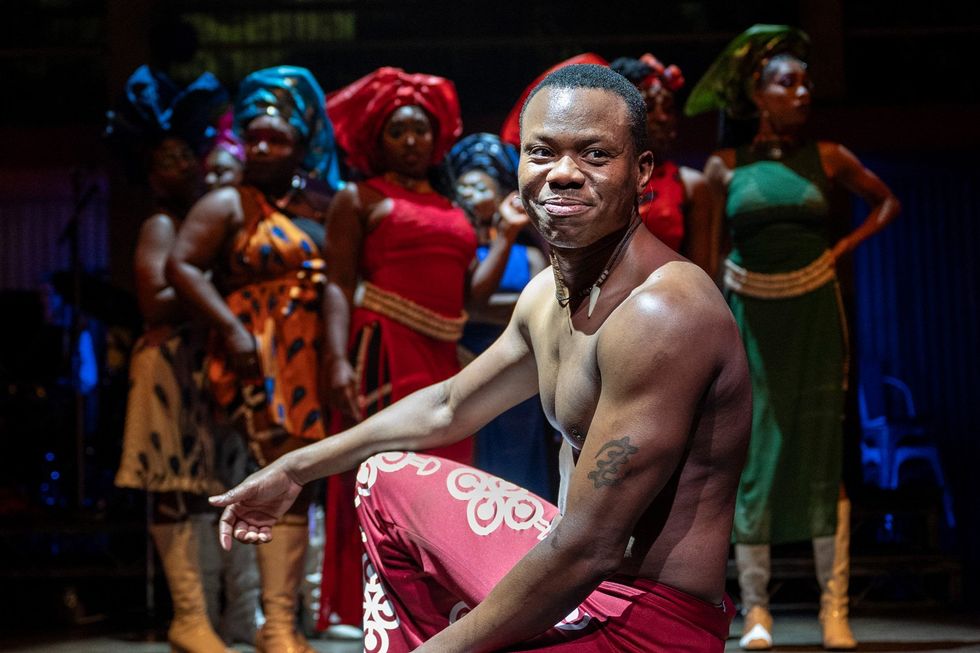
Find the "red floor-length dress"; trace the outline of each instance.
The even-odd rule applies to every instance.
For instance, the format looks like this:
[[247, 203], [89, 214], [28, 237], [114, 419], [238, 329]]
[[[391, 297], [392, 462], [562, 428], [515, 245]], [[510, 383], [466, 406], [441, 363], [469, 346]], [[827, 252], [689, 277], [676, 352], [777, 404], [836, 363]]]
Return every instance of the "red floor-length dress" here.
[[[363, 183], [393, 200], [393, 210], [365, 237], [360, 264], [360, 277], [377, 287], [451, 320], [462, 315], [467, 271], [476, 254], [477, 238], [464, 213], [441, 194], [412, 192], [379, 177]], [[358, 306], [353, 310], [349, 352], [359, 376], [360, 394], [368, 400], [366, 415], [370, 415], [413, 392], [454, 375], [459, 369], [456, 342], [436, 340], [386, 315]], [[336, 613], [340, 623], [360, 625], [362, 612], [362, 547], [354, 506], [354, 472], [328, 479], [326, 533], [319, 625], [322, 629], [330, 625], [330, 613]], [[463, 463], [473, 462], [473, 438], [468, 438], [451, 446], [429, 452]]]

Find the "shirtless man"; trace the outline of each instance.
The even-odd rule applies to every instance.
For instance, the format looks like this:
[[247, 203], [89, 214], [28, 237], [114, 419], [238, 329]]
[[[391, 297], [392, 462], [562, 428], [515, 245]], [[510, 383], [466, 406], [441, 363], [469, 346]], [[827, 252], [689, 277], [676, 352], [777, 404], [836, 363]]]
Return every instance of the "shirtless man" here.
[[[733, 609], [723, 593], [735, 495], [749, 432], [751, 404], [745, 357], [735, 322], [717, 288], [700, 269], [675, 253], [638, 225], [637, 198], [652, 173], [652, 154], [643, 148], [646, 114], [641, 96], [628, 81], [605, 67], [584, 65], [561, 68], [541, 82], [524, 105], [519, 176], [521, 198], [533, 222], [552, 247], [554, 269], [537, 275], [523, 292], [509, 326], [497, 342], [456, 376], [413, 394], [345, 432], [285, 456], [212, 502], [226, 507], [220, 523], [222, 544], [268, 542], [270, 527], [308, 481], [361, 465], [358, 478], [358, 508], [370, 561], [366, 566], [365, 649], [372, 651], [495, 651], [518, 645], [523, 650], [598, 651], [722, 651]], [[565, 436], [562, 514], [535, 496], [477, 470], [429, 456], [393, 452], [445, 446], [471, 434], [497, 414], [539, 392], [547, 416]]]

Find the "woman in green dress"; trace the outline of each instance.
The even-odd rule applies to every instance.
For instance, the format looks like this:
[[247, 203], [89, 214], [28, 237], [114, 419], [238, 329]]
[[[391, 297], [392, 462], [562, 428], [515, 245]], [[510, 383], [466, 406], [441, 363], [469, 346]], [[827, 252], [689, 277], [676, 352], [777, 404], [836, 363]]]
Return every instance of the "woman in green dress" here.
[[[754, 400], [752, 440], [737, 499], [734, 532], [745, 625], [740, 645], [746, 650], [766, 650], [772, 647], [772, 618], [768, 611], [769, 547], [774, 543], [812, 540], [818, 580], [822, 589], [820, 619], [825, 649], [850, 650], [857, 646], [847, 621], [849, 505], [841, 484], [842, 422], [848, 361], [847, 332], [835, 270], [835, 262], [896, 217], [900, 206], [891, 191], [848, 150], [837, 143], [805, 139], [803, 132], [811, 105], [811, 85], [805, 60], [809, 40], [803, 32], [786, 26], [755, 25], [732, 42], [693, 90], [686, 108], [688, 115], [721, 108], [730, 118], [759, 118], [755, 137], [746, 145], [714, 152], [705, 169], [709, 182], [724, 200], [724, 223], [733, 246], [724, 264], [724, 291], [741, 330], [749, 360]], [[867, 201], [872, 211], [858, 228], [835, 243], [828, 241], [829, 190], [837, 184]]]

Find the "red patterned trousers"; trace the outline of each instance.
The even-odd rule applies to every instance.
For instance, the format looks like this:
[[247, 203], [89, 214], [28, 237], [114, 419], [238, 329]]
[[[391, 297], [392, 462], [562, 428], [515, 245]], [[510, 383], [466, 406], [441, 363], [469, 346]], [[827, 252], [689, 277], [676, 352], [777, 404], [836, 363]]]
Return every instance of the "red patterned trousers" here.
[[[356, 503], [365, 545], [364, 648], [368, 653], [400, 653], [412, 650], [461, 617], [486, 597], [499, 580], [534, 546], [546, 536], [558, 509], [530, 492], [477, 469], [434, 456], [395, 452], [370, 457], [358, 470]], [[564, 652], [673, 652], [706, 653], [723, 651], [734, 609], [729, 599], [717, 607], [678, 590], [645, 579], [619, 578], [603, 582], [573, 613], [544, 633], [510, 649]]]

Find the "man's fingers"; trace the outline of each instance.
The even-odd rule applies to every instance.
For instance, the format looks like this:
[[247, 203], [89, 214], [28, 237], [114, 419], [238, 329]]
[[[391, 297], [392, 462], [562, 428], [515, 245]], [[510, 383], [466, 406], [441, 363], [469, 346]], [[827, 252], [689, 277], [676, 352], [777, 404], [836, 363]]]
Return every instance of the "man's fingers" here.
[[271, 541], [271, 528], [266, 526], [259, 527], [240, 521], [235, 525], [234, 532], [234, 537], [241, 542], [253, 544], [265, 543]]
[[219, 522], [219, 541], [222, 548], [226, 551], [230, 551], [232, 546], [233, 523], [235, 516], [232, 507], [228, 506], [223, 512]]
[[208, 501], [212, 505], [218, 507], [225, 507], [238, 501], [240, 492], [238, 486], [219, 495], [209, 497]]

